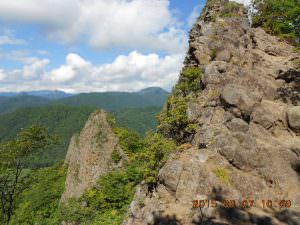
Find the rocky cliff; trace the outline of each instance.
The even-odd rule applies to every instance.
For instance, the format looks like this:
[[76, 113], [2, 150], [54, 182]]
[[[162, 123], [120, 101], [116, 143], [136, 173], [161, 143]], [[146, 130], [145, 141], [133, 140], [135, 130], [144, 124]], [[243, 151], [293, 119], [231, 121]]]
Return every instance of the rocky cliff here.
[[100, 176], [105, 174], [114, 168], [122, 165], [122, 159], [116, 164], [112, 158], [112, 154], [116, 153], [121, 156], [124, 155], [118, 144], [118, 140], [109, 123], [107, 114], [103, 111], [99, 110], [91, 115], [79, 135], [74, 135], [71, 140], [65, 162], [68, 164], [68, 169], [64, 192], [62, 196], [62, 203], [71, 198], [77, 199], [89, 188], [95, 186]]
[[[191, 92], [186, 114], [196, 127], [194, 132], [188, 139], [191, 143], [183, 151], [179, 151], [172, 155], [159, 174], [159, 184], [152, 194], [147, 193], [143, 185], [138, 186], [134, 200], [131, 204], [128, 217], [124, 224], [128, 225], [159, 224], [300, 224], [300, 58], [291, 45], [268, 34], [262, 28], [252, 28], [248, 20], [247, 10], [241, 5], [232, 4], [225, 0], [211, 0], [190, 33], [189, 49], [185, 61], [185, 68], [196, 67], [203, 71], [203, 76], [198, 85], [198, 90]], [[192, 202], [195, 200], [207, 200], [204, 208], [198, 208], [200, 201]], [[247, 199], [248, 208], [241, 204]], [[235, 205], [231, 204], [228, 200], [234, 200]], [[263, 203], [270, 200], [267, 207]]]

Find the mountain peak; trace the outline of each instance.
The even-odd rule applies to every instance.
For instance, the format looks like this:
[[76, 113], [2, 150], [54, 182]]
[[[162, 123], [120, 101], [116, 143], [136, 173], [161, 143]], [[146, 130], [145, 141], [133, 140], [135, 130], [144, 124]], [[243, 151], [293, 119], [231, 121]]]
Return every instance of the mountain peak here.
[[149, 87], [145, 88], [139, 91], [139, 93], [147, 94], [151, 93], [158, 94], [169, 94], [169, 92], [168, 92], [162, 88], [158, 87]]
[[95, 111], [97, 112], [92, 113], [79, 135], [74, 135], [71, 140], [66, 158], [66, 164], [68, 164], [68, 170], [64, 193], [61, 198], [62, 202], [66, 202], [69, 198], [74, 198], [78, 199], [83, 194], [85, 190], [96, 185], [97, 181], [101, 176], [114, 168], [122, 165], [123, 159], [117, 165], [112, 159], [112, 155], [114, 151], [121, 157], [124, 153], [118, 144], [118, 140], [109, 122], [107, 113], [102, 110]]

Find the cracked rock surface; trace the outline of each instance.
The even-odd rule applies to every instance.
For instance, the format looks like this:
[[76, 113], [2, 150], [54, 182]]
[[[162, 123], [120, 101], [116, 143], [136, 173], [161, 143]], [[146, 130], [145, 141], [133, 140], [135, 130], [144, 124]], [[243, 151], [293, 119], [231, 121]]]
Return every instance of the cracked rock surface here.
[[[159, 173], [160, 182], [155, 192], [150, 195], [143, 184], [138, 187], [134, 200], [131, 204], [128, 218], [124, 221], [124, 225], [162, 224], [229, 224], [267, 224], [300, 224], [300, 87], [300, 58], [292, 46], [266, 33], [262, 28], [251, 28], [248, 22], [247, 13], [242, 4], [237, 18], [223, 18], [216, 16], [227, 0], [217, 0], [213, 6], [205, 10], [190, 33], [190, 46], [185, 61], [185, 67], [196, 66], [204, 70], [203, 89], [198, 93], [194, 93], [194, 99], [190, 102], [187, 114], [197, 125], [197, 131], [193, 138], [191, 147], [183, 151], [174, 153]], [[239, 201], [246, 199], [255, 200], [255, 206], [248, 208], [234, 207], [228, 210], [222, 206], [222, 201], [231, 199]], [[215, 208], [193, 209], [193, 200], [207, 200], [215, 200], [219, 205]], [[262, 208], [262, 200], [272, 200], [274, 205], [281, 200], [290, 200], [292, 205], [289, 209], [277, 207]], [[143, 201], [142, 205], [137, 203]]]

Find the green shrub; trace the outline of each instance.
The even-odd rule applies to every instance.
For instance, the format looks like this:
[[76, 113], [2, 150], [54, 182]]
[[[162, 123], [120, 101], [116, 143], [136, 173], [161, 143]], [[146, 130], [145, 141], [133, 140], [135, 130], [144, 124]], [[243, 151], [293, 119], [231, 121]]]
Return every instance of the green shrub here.
[[118, 149], [115, 148], [113, 152], [112, 153], [111, 157], [114, 162], [114, 163], [118, 163], [122, 158], [118, 150]]
[[143, 144], [141, 136], [139, 134], [135, 132], [129, 131], [123, 128], [115, 128], [114, 130], [117, 135], [119, 139], [119, 143], [122, 149], [125, 153], [130, 159], [132, 158], [134, 154], [142, 150], [143, 146]]
[[173, 138], [179, 144], [184, 143], [189, 136], [195, 132], [195, 125], [188, 119], [187, 112], [189, 97], [175, 96], [170, 96], [167, 102], [166, 108], [160, 113], [158, 117], [159, 123], [158, 128], [158, 132], [169, 138]]
[[[134, 189], [135, 185], [141, 181], [140, 179], [134, 180], [133, 174], [127, 171], [133, 171], [129, 170], [115, 170], [101, 177], [96, 186], [86, 191], [82, 197], [78, 200], [71, 199], [60, 208], [60, 221], [78, 222], [79, 223], [88, 225], [93, 224], [121, 224], [123, 220], [129, 205], [133, 198], [135, 190]], [[139, 172], [133, 172], [135, 174]]]
[[129, 204], [133, 195], [134, 190], [133, 187], [133, 183], [129, 182], [125, 171], [114, 171], [109, 173], [104, 176], [99, 180], [98, 187], [96, 187], [87, 192], [82, 198], [82, 200], [86, 201], [89, 205], [95, 207], [95, 209], [102, 211], [102, 210], [106, 210], [111, 208], [116, 209], [121, 209]]
[[178, 83], [173, 91], [173, 94], [177, 95], [181, 95], [186, 96], [190, 93], [193, 92], [200, 90], [200, 84], [203, 76], [203, 72], [200, 68], [196, 67], [188, 67], [184, 68], [180, 76], [179, 82]]
[[127, 176], [126, 171], [121, 170], [117, 170], [109, 173], [100, 178], [98, 182], [98, 185], [86, 191], [82, 197], [79, 200], [71, 199], [66, 203], [61, 206], [60, 211], [60, 221], [77, 222], [83, 224], [108, 224], [121, 224], [122, 221], [126, 212], [127, 208], [132, 200], [134, 193], [134, 189], [135, 183], [130, 181]]
[[147, 137], [145, 139], [145, 147], [144, 151], [142, 151], [138, 157], [138, 160], [145, 162], [144, 166], [143, 167], [144, 179], [148, 185], [149, 185], [150, 189], [155, 187], [157, 183], [158, 179], [158, 173], [160, 169], [166, 162], [172, 152], [176, 150], [176, 146], [174, 142], [172, 140], [168, 139], [167, 139], [160, 134], [156, 133], [149, 133]]
[[173, 90], [172, 95], [168, 99], [165, 107], [162, 112], [158, 115], [158, 119], [159, 123], [158, 128], [158, 132], [164, 135], [165, 137], [174, 139], [178, 144], [184, 143], [191, 135], [195, 133], [196, 126], [193, 122], [189, 120], [187, 115], [188, 103], [191, 99], [191, 95], [201, 90], [201, 81], [203, 76], [203, 72], [200, 68], [196, 67], [185, 67], [182, 72], [178, 83]]
[[128, 181], [133, 182], [135, 184], [139, 184], [144, 178], [144, 173], [143, 169], [142, 169], [145, 163], [145, 162], [140, 161], [138, 157], [136, 155], [136, 159], [128, 165], [127, 164], [126, 170], [126, 174], [128, 178]]
[[300, 0], [255, 0], [255, 7], [259, 10], [253, 18], [253, 26], [257, 27], [260, 26], [264, 28], [268, 32], [272, 34], [280, 37], [287, 40], [291, 43], [295, 45], [299, 45], [300, 31]]
[[127, 213], [123, 211], [113, 210], [109, 210], [109, 211], [97, 214], [95, 216], [92, 220], [83, 222], [82, 225], [121, 225], [123, 221], [126, 214]]
[[94, 209], [89, 207], [85, 207], [85, 204], [81, 201], [80, 201], [73, 198], [71, 199], [69, 199], [67, 203], [63, 203], [63, 204], [59, 206], [58, 213], [58, 223], [56, 224], [61, 224], [62, 221], [71, 222], [82, 222], [91, 219], [94, 212]]
[[116, 125], [116, 119], [115, 118], [111, 113], [107, 112], [106, 115], [106, 119], [108, 123], [109, 123], [111, 127], [115, 127]]

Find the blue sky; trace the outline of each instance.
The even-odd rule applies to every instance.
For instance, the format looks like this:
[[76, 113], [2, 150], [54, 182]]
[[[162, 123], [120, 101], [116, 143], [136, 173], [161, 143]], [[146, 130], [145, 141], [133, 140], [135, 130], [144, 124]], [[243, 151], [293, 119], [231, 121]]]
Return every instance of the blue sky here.
[[9, 91], [19, 91], [47, 89], [52, 90], [60, 89], [69, 92], [118, 91], [134, 91], [150, 86], [159, 86], [169, 90], [177, 80], [187, 46], [188, 33], [193, 23], [205, 4], [203, 0], [67, 0], [20, 0], [16, 1], [6, 0], [0, 0], [0, 92]]

